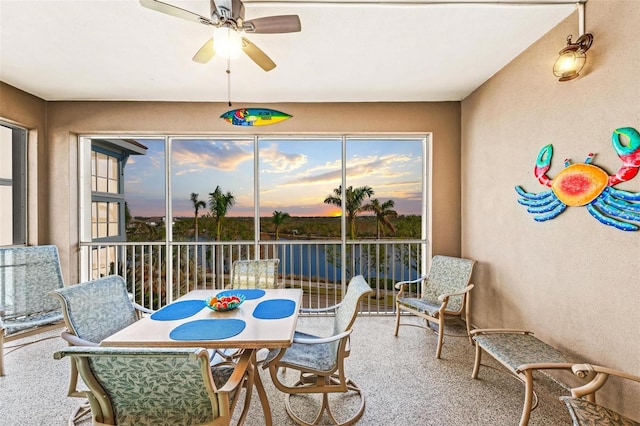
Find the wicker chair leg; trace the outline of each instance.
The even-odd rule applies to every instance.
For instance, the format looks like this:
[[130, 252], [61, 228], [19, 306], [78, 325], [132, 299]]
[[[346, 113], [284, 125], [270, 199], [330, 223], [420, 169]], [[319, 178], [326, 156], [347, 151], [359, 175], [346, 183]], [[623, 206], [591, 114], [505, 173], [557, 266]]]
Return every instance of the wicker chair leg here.
[[68, 421], [68, 426], [74, 426], [87, 415], [91, 415], [91, 408], [89, 402], [85, 401], [78, 406], [72, 413]]
[[[308, 394], [286, 394], [285, 399], [285, 406], [288, 416], [297, 424], [303, 426], [313, 426], [318, 425], [323, 416], [326, 411], [327, 416], [335, 426], [349, 426], [354, 424], [361, 418], [364, 413], [365, 407], [365, 399], [359, 387], [351, 379], [347, 379], [346, 383], [347, 387], [347, 392], [352, 392], [360, 397], [360, 404], [356, 413], [348, 419], [341, 423], [335, 418], [328, 399], [328, 393], [323, 393], [321, 406], [317, 414], [311, 422], [308, 422], [304, 420], [296, 414], [294, 412], [291, 406], [290, 398], [293, 396], [297, 396], [310, 395]], [[294, 386], [300, 386], [304, 384], [302, 380], [297, 382]]]

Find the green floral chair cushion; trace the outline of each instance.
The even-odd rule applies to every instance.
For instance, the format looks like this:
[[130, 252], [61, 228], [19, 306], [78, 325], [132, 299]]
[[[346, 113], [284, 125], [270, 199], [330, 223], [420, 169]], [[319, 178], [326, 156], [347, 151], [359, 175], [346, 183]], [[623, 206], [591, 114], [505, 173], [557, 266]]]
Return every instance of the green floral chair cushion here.
[[473, 338], [482, 348], [504, 364], [509, 366], [514, 372], [520, 366], [524, 364], [541, 363], [569, 363], [570, 361], [565, 355], [551, 346], [541, 341], [531, 334], [525, 333], [506, 333], [484, 334], [476, 334]]
[[80, 338], [90, 342], [98, 343], [107, 337], [135, 322], [138, 318], [135, 309], [130, 300], [123, 278], [117, 275], [112, 275], [105, 277], [57, 290], [53, 293], [60, 299], [65, 315], [65, 320], [70, 331]]
[[[457, 292], [465, 288], [469, 283], [475, 261], [467, 259], [437, 255], [433, 257], [432, 263], [426, 278], [422, 283], [422, 289], [421, 298], [428, 304], [440, 306], [441, 302], [438, 301], [438, 297], [443, 294]], [[447, 308], [448, 311], [459, 311], [462, 306], [462, 296], [459, 296], [450, 298]]]
[[565, 403], [573, 421], [573, 426], [640, 426], [640, 423], [621, 415], [616, 412], [604, 407], [581, 398], [575, 398], [566, 396], [560, 398]]

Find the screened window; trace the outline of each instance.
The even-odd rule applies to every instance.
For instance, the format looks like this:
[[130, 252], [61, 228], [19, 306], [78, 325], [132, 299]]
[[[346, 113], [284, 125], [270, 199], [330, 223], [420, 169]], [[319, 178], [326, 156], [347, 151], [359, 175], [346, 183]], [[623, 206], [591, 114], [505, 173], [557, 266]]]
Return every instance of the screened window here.
[[0, 245], [21, 245], [26, 244], [26, 231], [27, 227], [26, 218], [26, 150], [27, 146], [26, 129], [20, 128], [6, 124], [0, 122], [0, 170]]
[[91, 235], [93, 240], [116, 238], [120, 241], [171, 241], [175, 242], [264, 241], [287, 239], [375, 240], [424, 238], [425, 163], [426, 141], [425, 137], [295, 137], [259, 136], [238, 138], [210, 137], [167, 137], [162, 138], [127, 140], [145, 146], [145, 151], [127, 155], [112, 149], [119, 143], [113, 139], [92, 139], [91, 166]]

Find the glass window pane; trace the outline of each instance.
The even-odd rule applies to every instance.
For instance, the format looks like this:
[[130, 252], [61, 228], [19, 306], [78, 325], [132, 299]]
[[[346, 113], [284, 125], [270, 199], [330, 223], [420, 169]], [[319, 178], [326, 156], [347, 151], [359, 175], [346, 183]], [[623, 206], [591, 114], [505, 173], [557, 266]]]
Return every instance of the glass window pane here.
[[108, 190], [109, 193], [119, 193], [119, 174], [118, 169], [119, 171], [119, 165], [118, 167], [119, 162], [118, 158], [109, 156]]
[[117, 221], [116, 223], [109, 223], [108, 226], [108, 236], [113, 237], [118, 236], [118, 231], [119, 229]]
[[351, 201], [350, 211], [352, 219], [347, 225], [348, 236], [356, 239], [377, 238], [421, 238], [422, 190], [422, 139], [347, 139], [347, 169], [346, 184], [351, 195], [346, 195]]
[[12, 161], [13, 157], [12, 136], [12, 130], [9, 128], [0, 125], [0, 151], [3, 155], [0, 155], [0, 179], [12, 179]]
[[107, 227], [106, 223], [103, 223], [99, 222], [97, 226], [98, 226], [98, 230], [97, 235], [98, 238], [103, 238], [108, 236], [107, 231]]
[[[254, 240], [254, 202], [253, 139], [232, 140], [228, 139], [173, 139], [172, 144], [172, 184], [173, 238], [177, 241], [212, 241], [217, 239], [224, 240]], [[198, 230], [196, 234], [196, 210], [198, 217]]]
[[106, 222], [107, 216], [107, 203], [101, 202], [97, 203], [96, 202], [97, 212], [97, 221], [98, 223], [102, 223]]
[[118, 222], [119, 208], [119, 207], [118, 203], [108, 203], [108, 221], [111, 222]]
[[[165, 185], [165, 144], [164, 139], [139, 139], [138, 142], [147, 148], [146, 155], [132, 155], [128, 158], [124, 171], [125, 219], [125, 227], [127, 235], [127, 241], [160, 241], [164, 239], [164, 231], [165, 223], [162, 219], [166, 216]], [[156, 226], [149, 226], [154, 222]]]
[[102, 153], [97, 153], [96, 160], [96, 176], [106, 178], [108, 175], [108, 156]]
[[13, 190], [12, 186], [0, 186], [0, 245], [13, 245], [13, 194], [12, 195]]
[[325, 201], [341, 183], [341, 139], [332, 138], [324, 139], [290, 139], [260, 138], [259, 143], [260, 204], [261, 240], [276, 239], [323, 238], [340, 238], [341, 226], [341, 206]]
[[96, 187], [97, 185], [96, 191], [99, 192], [107, 192], [108, 188], [107, 183], [107, 179], [105, 178], [100, 177], [96, 177]]

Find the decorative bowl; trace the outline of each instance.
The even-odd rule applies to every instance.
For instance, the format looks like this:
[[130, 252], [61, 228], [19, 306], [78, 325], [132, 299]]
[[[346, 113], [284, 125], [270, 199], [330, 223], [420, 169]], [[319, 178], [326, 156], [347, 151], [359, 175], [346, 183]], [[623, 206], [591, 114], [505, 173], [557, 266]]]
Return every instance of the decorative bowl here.
[[235, 309], [241, 305], [245, 301], [245, 296], [241, 294], [236, 295], [227, 295], [219, 297], [215, 296], [210, 297], [205, 300], [205, 305], [210, 309], [214, 311], [221, 312], [229, 311]]

